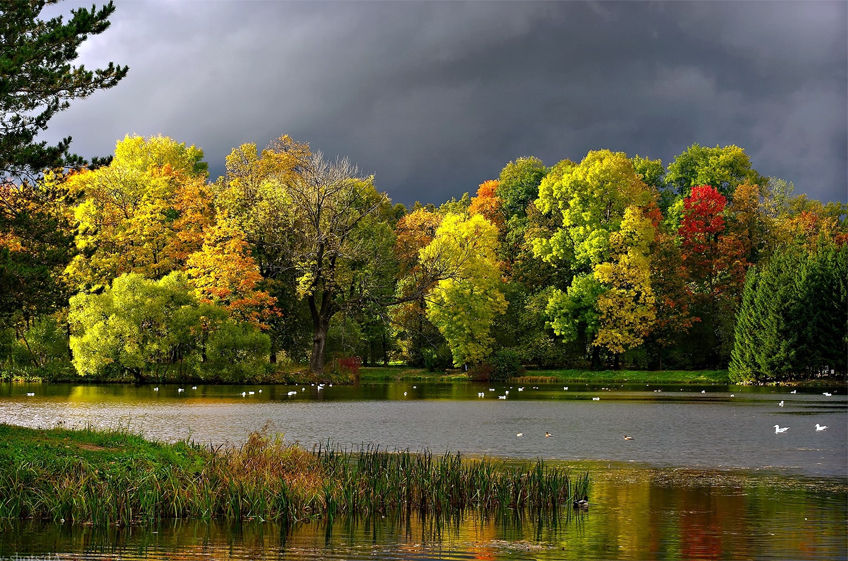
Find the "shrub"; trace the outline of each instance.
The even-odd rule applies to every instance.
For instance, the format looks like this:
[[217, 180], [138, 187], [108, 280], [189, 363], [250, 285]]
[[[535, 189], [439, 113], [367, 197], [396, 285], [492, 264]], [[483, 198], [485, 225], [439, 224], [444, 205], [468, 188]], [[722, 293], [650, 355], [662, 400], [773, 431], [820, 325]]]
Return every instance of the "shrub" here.
[[501, 349], [492, 355], [489, 360], [492, 368], [492, 374], [490, 379], [497, 381], [505, 381], [522, 373], [523, 369], [519, 352], [512, 349]]
[[492, 365], [488, 363], [482, 363], [475, 365], [468, 369], [467, 373], [469, 380], [484, 382], [493, 380], [494, 369]]

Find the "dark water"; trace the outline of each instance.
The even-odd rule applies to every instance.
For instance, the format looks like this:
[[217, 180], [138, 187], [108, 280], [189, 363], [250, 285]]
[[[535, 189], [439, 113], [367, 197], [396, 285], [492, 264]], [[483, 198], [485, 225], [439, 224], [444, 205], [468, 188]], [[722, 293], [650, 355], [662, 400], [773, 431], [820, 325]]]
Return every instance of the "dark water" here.
[[[267, 425], [306, 446], [329, 440], [350, 447], [373, 443], [392, 448], [446, 450], [509, 458], [548, 458], [592, 473], [590, 511], [553, 522], [524, 517], [491, 518], [471, 511], [460, 520], [342, 520], [329, 527], [319, 521], [286, 530], [264, 522], [233, 526], [215, 523], [173, 522], [159, 527], [99, 530], [79, 525], [0, 522], [0, 558], [108, 559], [848, 559], [848, 400], [842, 388], [828, 398], [819, 391], [729, 387], [726, 391], [686, 387], [615, 388], [544, 386], [519, 388], [500, 385], [395, 383], [344, 387], [281, 386], [271, 387], [185, 386], [181, 393], [177, 386], [143, 387], [128, 386], [8, 385], [0, 386], [0, 422], [37, 426], [127, 426], [155, 439], [239, 443], [247, 433]], [[774, 434], [774, 424], [791, 427], [785, 434]], [[816, 423], [830, 427], [816, 432]]]

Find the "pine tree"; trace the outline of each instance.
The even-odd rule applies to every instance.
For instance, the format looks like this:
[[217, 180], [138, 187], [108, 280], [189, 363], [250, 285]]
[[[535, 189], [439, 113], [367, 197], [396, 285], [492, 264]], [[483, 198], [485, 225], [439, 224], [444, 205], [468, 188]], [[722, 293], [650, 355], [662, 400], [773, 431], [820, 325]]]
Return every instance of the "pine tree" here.
[[35, 141], [36, 136], [47, 127], [47, 123], [56, 113], [69, 107], [69, 99], [84, 98], [99, 90], [113, 87], [126, 75], [128, 68], [109, 63], [105, 69], [88, 70], [83, 66], [73, 66], [69, 63], [77, 58], [79, 45], [90, 36], [100, 34], [109, 27], [108, 18], [115, 9], [111, 2], [98, 10], [94, 6], [89, 10], [81, 8], [72, 11], [72, 16], [66, 23], [61, 16], [44, 21], [37, 18], [45, 5], [56, 4], [59, 0], [22, 0], [0, 2], [0, 173], [17, 177], [31, 177], [48, 168], [82, 163], [81, 158], [67, 154], [72, 137], [67, 137], [54, 146]]

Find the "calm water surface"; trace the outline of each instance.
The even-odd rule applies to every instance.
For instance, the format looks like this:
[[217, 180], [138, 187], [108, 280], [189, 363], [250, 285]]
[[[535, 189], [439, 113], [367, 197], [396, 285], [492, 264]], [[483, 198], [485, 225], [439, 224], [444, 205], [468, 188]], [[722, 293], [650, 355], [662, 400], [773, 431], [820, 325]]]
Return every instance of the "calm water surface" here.
[[[353, 387], [279, 386], [179, 386], [85, 385], [0, 385], [0, 422], [45, 428], [61, 422], [67, 426], [129, 427], [151, 438], [171, 441], [186, 438], [215, 444], [241, 442], [249, 432], [267, 427], [306, 446], [329, 441], [348, 448], [375, 443], [388, 448], [447, 450], [507, 458], [546, 458], [592, 472], [591, 510], [557, 524], [528, 518], [494, 519], [470, 512], [461, 520], [345, 520], [328, 527], [320, 523], [304, 524], [286, 531], [270, 524], [227, 525], [181, 522], [160, 527], [102, 531], [76, 525], [13, 523], [0, 524], [0, 558], [57, 553], [60, 559], [640, 559], [848, 559], [848, 402], [844, 390], [799, 390], [796, 395], [783, 388], [744, 388], [642, 387], [551, 386], [474, 384], [376, 383]], [[791, 427], [785, 434], [774, 434], [774, 424]], [[816, 423], [830, 427], [816, 432]]]

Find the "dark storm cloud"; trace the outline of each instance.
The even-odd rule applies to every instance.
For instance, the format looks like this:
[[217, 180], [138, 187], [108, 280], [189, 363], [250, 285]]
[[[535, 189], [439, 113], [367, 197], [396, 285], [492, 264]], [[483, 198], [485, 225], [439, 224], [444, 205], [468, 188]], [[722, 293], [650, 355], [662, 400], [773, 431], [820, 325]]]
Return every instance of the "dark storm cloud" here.
[[50, 138], [73, 134], [75, 152], [86, 155], [109, 153], [124, 134], [163, 134], [204, 148], [213, 176], [223, 173], [224, 156], [243, 141], [263, 145], [285, 133], [331, 155], [348, 155], [398, 202], [441, 202], [498, 175], [505, 162], [526, 155], [536, 155], [551, 165], [564, 158], [580, 161], [589, 150], [604, 148], [670, 161], [694, 142], [709, 146], [735, 144], [745, 148], [759, 172], [794, 181], [798, 190], [823, 201], [848, 199], [848, 75], [848, 5], [844, 2], [660, 2], [656, 3], [500, 2], [118, 2], [111, 30], [87, 42], [81, 58], [90, 68], [110, 60], [131, 65], [129, 76], [115, 88], [78, 102], [51, 123]]

